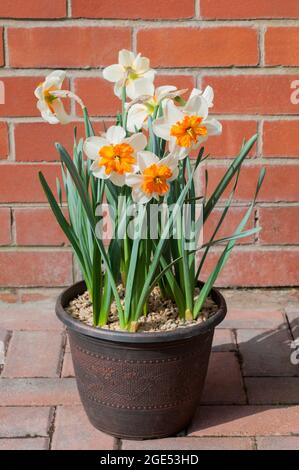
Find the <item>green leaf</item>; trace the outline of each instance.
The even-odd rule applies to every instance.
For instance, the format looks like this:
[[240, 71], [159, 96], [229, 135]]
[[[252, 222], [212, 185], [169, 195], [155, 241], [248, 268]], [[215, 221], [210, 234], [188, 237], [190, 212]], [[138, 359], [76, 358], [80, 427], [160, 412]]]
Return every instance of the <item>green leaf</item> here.
[[229, 257], [229, 255], [235, 244], [236, 240], [243, 230], [247, 223], [249, 219], [251, 213], [254, 207], [255, 202], [265, 176], [265, 170], [266, 169], [262, 168], [258, 180], [255, 193], [254, 198], [237, 228], [234, 234], [235, 238], [233, 238], [229, 241], [220, 258], [216, 266], [208, 278], [208, 279], [201, 290], [199, 295], [195, 303], [194, 310], [194, 317], [197, 317], [202, 307], [214, 284], [219, 274], [225, 265]]

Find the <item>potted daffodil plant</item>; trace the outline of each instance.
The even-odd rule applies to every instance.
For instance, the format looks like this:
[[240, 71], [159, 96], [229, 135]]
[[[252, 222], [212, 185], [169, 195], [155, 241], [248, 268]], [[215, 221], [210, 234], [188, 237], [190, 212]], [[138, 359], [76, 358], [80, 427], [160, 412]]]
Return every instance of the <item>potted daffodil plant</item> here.
[[[103, 77], [114, 84], [114, 92], [121, 103], [114, 123], [97, 136], [82, 99], [63, 87], [65, 71], [52, 71], [36, 89], [37, 105], [43, 118], [51, 124], [68, 124], [73, 117], [64, 110], [64, 100], [74, 100], [81, 106], [85, 129], [85, 138], [78, 138], [75, 128], [72, 155], [59, 143], [55, 144], [61, 160], [61, 178], [52, 190], [41, 172], [39, 178], [56, 219], [69, 241], [84, 279], [64, 290], [57, 300], [56, 309], [57, 315], [67, 328], [79, 393], [89, 419], [95, 427], [114, 436], [129, 438], [153, 438], [173, 435], [188, 426], [199, 403], [206, 375], [215, 326], [222, 321], [226, 313], [226, 303], [219, 291], [213, 287], [237, 240], [256, 233], [259, 227], [246, 228], [265, 174], [262, 170], [253, 189], [252, 200], [232, 234], [221, 239], [218, 235], [224, 221], [229, 217], [243, 162], [256, 141], [256, 135], [243, 143], [239, 154], [230, 164], [216, 188], [209, 188], [208, 159], [202, 144], [211, 136], [221, 134], [221, 123], [209, 115], [214, 99], [212, 88], [187, 90], [170, 85], [155, 87], [154, 83], [156, 72], [151, 68], [149, 59], [121, 49], [118, 62], [103, 69]], [[210, 238], [203, 241], [205, 225], [221, 198], [225, 201], [218, 221]], [[223, 248], [215, 265], [208, 271], [207, 257], [215, 244]]]

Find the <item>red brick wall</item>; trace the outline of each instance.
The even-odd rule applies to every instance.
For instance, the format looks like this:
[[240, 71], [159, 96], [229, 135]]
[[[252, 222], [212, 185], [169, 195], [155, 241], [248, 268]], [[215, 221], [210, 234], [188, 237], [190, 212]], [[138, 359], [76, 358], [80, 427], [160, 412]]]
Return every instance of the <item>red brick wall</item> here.
[[[256, 207], [252, 223], [263, 225], [263, 231], [256, 237], [250, 237], [239, 244], [220, 280], [221, 285], [275, 286], [299, 285], [299, 106], [291, 103], [291, 83], [299, 78], [299, 0], [293, 0], [122, 0], [0, 0], [0, 7], [0, 78], [5, 84], [5, 104], [0, 105], [0, 285], [5, 287], [18, 286], [57, 286], [69, 284], [73, 277], [70, 251], [47, 206], [37, 178], [37, 171], [41, 168], [53, 184], [59, 170], [53, 142], [58, 140], [71, 149], [72, 126], [51, 126], [42, 122], [33, 93], [36, 84], [53, 68], [68, 68], [69, 87], [81, 96], [88, 106], [98, 129], [117, 111], [120, 102], [113, 96], [112, 85], [102, 80], [102, 68], [116, 61], [118, 48], [131, 48], [150, 57], [153, 66], [158, 68], [158, 83], [174, 83], [181, 87], [213, 85], [215, 92], [215, 105], [213, 111], [223, 123], [223, 136], [208, 141], [207, 148], [213, 155], [210, 165], [210, 185], [216, 184], [229, 160], [237, 153], [243, 139], [258, 130], [259, 138], [241, 177], [237, 208], [233, 210], [231, 224], [227, 224], [223, 234], [227, 234], [238, 219], [251, 196], [255, 178], [261, 165], [267, 166], [267, 176]], [[71, 111], [82, 133], [82, 117], [79, 110], [72, 105]], [[208, 229], [212, 230], [215, 218]]]

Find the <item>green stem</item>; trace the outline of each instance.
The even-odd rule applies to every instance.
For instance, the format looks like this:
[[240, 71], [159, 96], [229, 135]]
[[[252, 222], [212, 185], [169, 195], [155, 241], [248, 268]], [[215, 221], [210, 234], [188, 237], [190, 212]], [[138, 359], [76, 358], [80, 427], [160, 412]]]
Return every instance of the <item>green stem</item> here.
[[123, 86], [122, 91], [122, 126], [127, 132], [127, 113], [125, 105], [126, 103], [126, 88], [127, 87]]

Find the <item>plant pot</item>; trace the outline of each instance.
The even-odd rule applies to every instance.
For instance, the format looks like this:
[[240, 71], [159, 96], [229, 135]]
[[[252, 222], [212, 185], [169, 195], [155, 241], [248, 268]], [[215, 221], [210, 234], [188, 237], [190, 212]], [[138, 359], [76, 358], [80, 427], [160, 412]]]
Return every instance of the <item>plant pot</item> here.
[[201, 324], [162, 333], [132, 333], [107, 330], [88, 326], [70, 316], [65, 310], [70, 301], [87, 290], [83, 281], [66, 289], [59, 297], [56, 304], [56, 314], [67, 327], [77, 383], [82, 403], [90, 421], [96, 428], [115, 437], [131, 439], [160, 438], [174, 435], [187, 427], [192, 419], [200, 400], [206, 376], [215, 326], [221, 322], [226, 314], [226, 304], [222, 295], [214, 288], [211, 293], [212, 298], [219, 307], [217, 313]]

